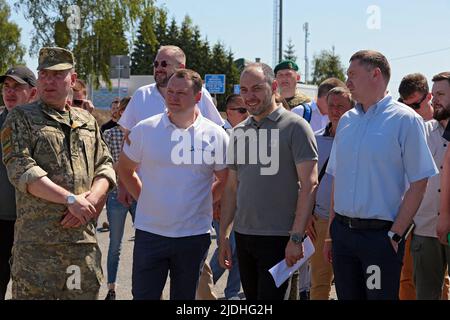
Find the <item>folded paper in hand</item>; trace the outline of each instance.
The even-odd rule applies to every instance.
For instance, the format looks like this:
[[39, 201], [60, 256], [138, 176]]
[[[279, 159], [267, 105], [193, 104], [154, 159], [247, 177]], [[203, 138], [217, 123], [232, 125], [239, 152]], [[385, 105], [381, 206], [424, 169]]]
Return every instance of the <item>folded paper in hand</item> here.
[[304, 257], [299, 260], [295, 265], [289, 268], [286, 263], [285, 258], [269, 270], [269, 271], [274, 279], [276, 286], [279, 287], [297, 270], [314, 254], [315, 250], [314, 246], [310, 238], [306, 237], [303, 243], [303, 249]]

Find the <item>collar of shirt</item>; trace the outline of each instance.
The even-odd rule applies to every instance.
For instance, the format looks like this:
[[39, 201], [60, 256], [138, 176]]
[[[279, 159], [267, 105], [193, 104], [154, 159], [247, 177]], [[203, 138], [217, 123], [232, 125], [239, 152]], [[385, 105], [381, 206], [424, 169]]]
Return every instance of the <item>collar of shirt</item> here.
[[278, 108], [274, 110], [274, 111], [264, 118], [259, 122], [257, 122], [254, 118], [254, 116], [250, 116], [245, 122], [245, 125], [248, 126], [259, 126], [259, 127], [268, 119], [274, 122], [277, 122], [283, 113], [286, 112], [286, 109], [280, 106], [278, 106]]
[[363, 106], [359, 103], [355, 106], [355, 110], [362, 116], [367, 115], [375, 115], [380, 113], [386, 109], [393, 101], [393, 100], [392, 96], [388, 93], [384, 98], [380, 100], [376, 103], [368, 108], [367, 112], [364, 112]]
[[5, 106], [4, 109], [0, 111], [0, 116], [2, 116], [6, 117], [8, 114], [8, 110]]
[[165, 128], [171, 127], [174, 129], [184, 130], [187, 131], [191, 129], [192, 128], [197, 129], [201, 124], [203, 120], [203, 117], [200, 112], [197, 113], [197, 117], [193, 124], [187, 128], [186, 129], [177, 127], [174, 123], [172, 123], [168, 115], [168, 111], [165, 111], [163, 115], [162, 120]]
[[314, 132], [315, 136], [319, 136], [330, 137], [330, 131], [332, 127], [332, 123], [330, 121], [326, 126], [321, 129]]
[[441, 125], [439, 121], [433, 119], [427, 122], [430, 123], [433, 132], [435, 131], [439, 131], [439, 134], [442, 136], [445, 130], [445, 128]]
[[227, 119], [226, 121], [225, 119], [225, 125], [224, 123], [223, 127], [225, 130], [231, 129], [233, 128]]
[[165, 99], [162, 95], [157, 86], [156, 83], [155, 83], [150, 86], [150, 92], [151, 96], [155, 97], [156, 99], [160, 99], [163, 103], [165, 106]]

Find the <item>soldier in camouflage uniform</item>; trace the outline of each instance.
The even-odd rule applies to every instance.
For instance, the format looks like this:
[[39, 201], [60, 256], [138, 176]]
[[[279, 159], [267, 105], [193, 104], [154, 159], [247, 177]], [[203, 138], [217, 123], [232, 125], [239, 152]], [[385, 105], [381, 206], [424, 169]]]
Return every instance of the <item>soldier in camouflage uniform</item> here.
[[9, 114], [1, 131], [3, 158], [10, 181], [16, 187], [17, 209], [17, 217], [13, 253], [12, 278], [13, 282], [12, 289], [13, 299], [97, 299], [102, 278], [101, 255], [95, 234], [96, 228], [96, 221], [103, 207], [107, 192], [115, 183], [115, 175], [110, 154], [101, 137], [99, 128], [94, 118], [87, 111], [77, 108], [70, 108], [66, 103], [68, 94], [76, 79], [72, 52], [59, 48], [41, 48], [39, 55], [38, 78], [37, 87], [40, 98], [37, 102], [15, 108]]

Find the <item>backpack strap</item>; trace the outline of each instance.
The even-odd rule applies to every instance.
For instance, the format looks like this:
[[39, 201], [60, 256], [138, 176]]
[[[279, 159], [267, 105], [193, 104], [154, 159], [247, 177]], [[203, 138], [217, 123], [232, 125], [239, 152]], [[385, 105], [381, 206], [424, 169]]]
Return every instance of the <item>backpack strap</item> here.
[[309, 123], [311, 122], [312, 114], [312, 110], [311, 106], [310, 106], [307, 104], [300, 104], [304, 107], [304, 111], [303, 118]]

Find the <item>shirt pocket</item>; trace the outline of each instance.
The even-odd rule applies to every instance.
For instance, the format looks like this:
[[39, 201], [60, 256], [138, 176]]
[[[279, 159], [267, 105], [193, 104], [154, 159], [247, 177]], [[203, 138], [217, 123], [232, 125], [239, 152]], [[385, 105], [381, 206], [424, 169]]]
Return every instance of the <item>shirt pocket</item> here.
[[67, 160], [66, 153], [67, 153], [66, 142], [66, 138], [64, 133], [58, 122], [42, 120], [33, 122], [33, 129], [35, 142], [34, 147], [31, 153], [33, 158], [45, 171], [54, 171], [53, 165], [57, 164], [57, 168], [61, 168], [63, 163]]
[[80, 151], [84, 158], [85, 164], [89, 177], [94, 177], [95, 167], [96, 141], [96, 130], [95, 126], [88, 125], [78, 129], [79, 146]]

